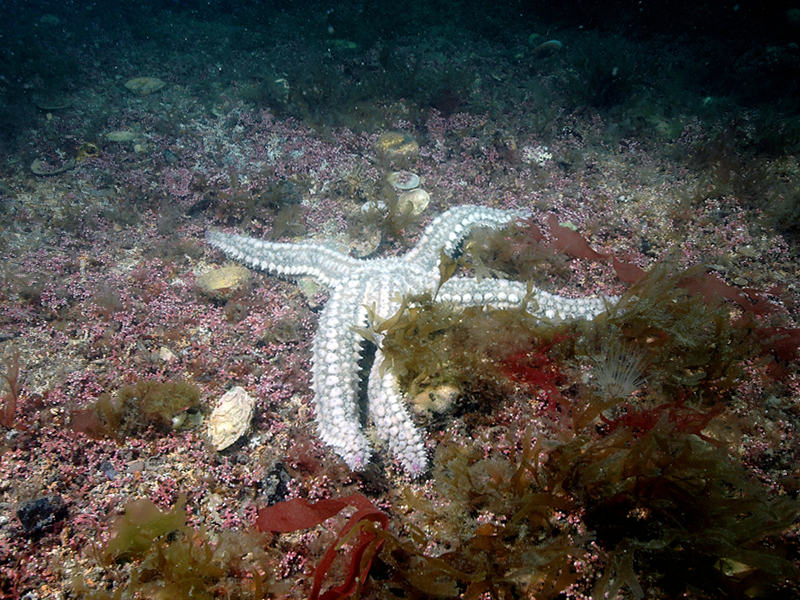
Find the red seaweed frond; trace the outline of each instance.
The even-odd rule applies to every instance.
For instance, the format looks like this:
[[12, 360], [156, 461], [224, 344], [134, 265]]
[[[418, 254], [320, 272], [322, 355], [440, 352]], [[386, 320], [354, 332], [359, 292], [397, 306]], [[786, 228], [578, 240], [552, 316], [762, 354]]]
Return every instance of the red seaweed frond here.
[[608, 427], [608, 434], [620, 428], [624, 428], [632, 432], [636, 438], [649, 432], [661, 422], [668, 423], [674, 427], [675, 431], [689, 435], [693, 434], [710, 443], [717, 442], [701, 433], [708, 425], [711, 420], [722, 412], [723, 406], [716, 406], [705, 412], [686, 407], [684, 399], [673, 402], [669, 402], [650, 408], [635, 408], [630, 404], [626, 404], [621, 407], [625, 412], [614, 419], [610, 419], [601, 414], [600, 418]]
[[568, 380], [549, 353], [551, 349], [564, 339], [567, 335], [557, 335], [550, 341], [539, 345], [531, 349], [514, 352], [502, 360], [500, 367], [503, 374], [510, 379], [532, 390], [540, 390], [547, 401], [548, 409], [554, 410], [562, 403], [563, 397], [559, 388]]
[[[359, 597], [360, 589], [369, 574], [372, 562], [384, 543], [384, 539], [378, 535], [371, 523], [378, 523], [382, 531], [388, 528], [388, 516], [374, 506], [371, 501], [360, 493], [345, 497], [323, 500], [312, 504], [304, 499], [293, 499], [260, 509], [256, 521], [256, 528], [264, 532], [289, 532], [316, 526], [351, 505], [357, 509], [338, 533], [333, 543], [329, 546], [315, 570], [310, 600], [333, 600], [349, 597], [355, 593], [355, 597]], [[349, 565], [344, 582], [320, 594], [325, 577], [332, 565], [337, 553], [345, 544], [349, 544]]]
[[3, 397], [0, 407], [0, 425], [10, 428], [14, 426], [15, 419], [15, 415], [22, 386], [20, 374], [20, 352], [16, 351], [6, 364], [6, 371], [2, 376], [5, 380], [8, 386], [8, 390]]

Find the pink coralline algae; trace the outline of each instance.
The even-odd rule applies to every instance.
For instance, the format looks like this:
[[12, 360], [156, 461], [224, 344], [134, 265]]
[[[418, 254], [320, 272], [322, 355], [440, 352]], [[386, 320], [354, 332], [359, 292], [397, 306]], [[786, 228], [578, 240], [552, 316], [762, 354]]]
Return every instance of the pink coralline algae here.
[[[558, 575], [523, 563], [515, 573], [567, 582], [560, 594], [588, 599], [603, 583], [613, 594], [657, 590], [662, 573], [646, 566], [658, 544], [648, 496], [633, 496], [640, 504], [602, 504], [607, 483], [591, 460], [604, 454], [621, 458], [610, 466], [645, 467], [629, 448], [658, 452], [669, 427], [685, 446], [668, 446], [678, 457], [725, 458], [768, 491], [769, 502], [800, 493], [797, 448], [798, 264], [767, 205], [753, 208], [766, 180], [775, 182], [775, 203], [789, 195], [796, 164], [790, 156], [765, 162], [740, 181], [731, 165], [744, 165], [759, 152], [750, 147], [734, 158], [715, 123], [689, 116], [671, 139], [649, 138], [652, 116], [631, 115], [636, 130], [621, 134], [615, 117], [585, 106], [573, 111], [557, 98], [526, 88], [507, 58], [482, 71], [461, 108], [444, 112], [410, 98], [371, 101], [329, 122], [307, 104], [303, 82], [287, 76], [293, 93], [279, 108], [260, 97], [244, 99], [245, 78], [234, 69], [207, 88], [189, 77], [197, 56], [170, 75], [171, 84], [156, 97], [102, 96], [115, 110], [91, 104], [35, 114], [36, 128], [26, 132], [20, 156], [69, 159], [85, 143], [97, 143], [99, 154], [47, 179], [13, 167], [5, 170], [1, 193], [0, 374], [15, 368], [18, 355], [18, 381], [0, 388], [0, 597], [71, 597], [79, 574], [91, 580], [101, 598], [104, 590], [127, 595], [125, 583], [141, 564], [100, 564], [93, 561], [93, 542], [102, 547], [114, 531], [115, 518], [134, 500], [148, 499], [167, 511], [184, 494], [190, 527], [214, 537], [252, 531], [264, 506], [302, 497], [308, 505], [362, 495], [368, 499], [315, 529], [269, 534], [258, 549], [269, 551], [263, 578], [281, 579], [296, 597], [323, 596], [342, 582], [371, 594], [539, 596], [535, 581], [520, 582], [500, 570], [491, 583], [473, 580], [492, 570], [490, 551], [505, 551], [521, 540], [541, 556], [564, 556]], [[725, 343], [708, 343], [703, 354], [742, 348], [749, 352], [701, 389], [679, 382], [708, 375], [690, 363], [659, 388], [652, 374], [668, 372], [670, 364], [650, 364], [625, 399], [597, 399], [605, 388], [591, 367], [602, 345], [613, 333], [646, 355], [676, 332], [655, 325], [635, 340], [619, 315], [551, 328], [538, 319], [526, 345], [513, 338], [476, 364], [490, 373], [474, 374], [443, 412], [380, 416], [395, 436], [410, 432], [411, 451], [364, 423], [355, 399], [345, 420], [335, 405], [326, 417], [309, 388], [339, 389], [341, 372], [322, 372], [317, 331], [336, 331], [331, 347], [349, 335], [353, 357], [366, 321], [333, 321], [327, 307], [336, 297], [256, 272], [244, 287], [209, 297], [197, 285], [197, 276], [223, 263], [202, 238], [208, 228], [294, 244], [313, 235], [314, 244], [342, 255], [365, 235], [362, 205], [386, 200], [386, 175], [401, 170], [416, 174], [430, 196], [430, 207], [389, 234], [383, 221], [372, 258], [400, 257], [422, 239], [434, 216], [465, 205], [531, 218], [501, 231], [498, 244], [480, 231], [452, 251], [462, 269], [439, 289], [439, 264], [426, 264], [426, 288], [453, 304], [467, 304], [459, 279], [481, 276], [481, 315], [519, 324], [490, 297], [506, 280], [531, 279], [537, 288], [570, 299], [628, 294], [648, 270], [706, 266], [677, 282], [674, 305], [696, 307], [708, 300], [719, 331], [733, 331]], [[117, 423], [109, 407], [125, 385], [188, 381], [200, 394], [197, 403], [164, 426], [130, 411]], [[255, 401], [251, 429], [220, 453], [203, 436], [214, 399], [240, 385]], [[702, 555], [710, 577], [736, 590], [758, 564], [779, 564], [745, 554]], [[78, 99], [120, 87], [86, 46], [76, 60], [91, 72], [73, 91]], [[430, 390], [451, 374], [448, 360], [425, 373], [403, 372], [390, 391]], [[363, 453], [343, 451], [339, 440], [318, 438], [315, 425], [321, 418], [351, 424]], [[401, 166], [375, 150], [382, 132], [403, 131], [419, 150], [404, 157]], [[476, 99], [515, 80], [520, 95], [507, 110], [486, 112]], [[747, 544], [797, 553], [796, 525]], [[357, 512], [339, 556], [347, 561], [340, 569], [320, 568], [328, 548]], [[404, 306], [398, 318], [430, 308], [402, 303], [401, 293], [376, 304], [384, 320]], [[44, 497], [57, 517], [34, 532], [27, 511]], [[537, 87], [567, 85], [543, 58], [535, 64]], [[79, 139], [106, 130], [135, 130], [135, 144]], [[437, 590], [419, 590], [408, 564], [431, 569]], [[337, 78], [365, 66], [331, 51], [323, 60], [336, 62]], [[501, 336], [474, 323], [457, 323], [489, 346]], [[714, 535], [694, 538], [696, 544], [675, 543], [675, 557], [708, 544]], [[380, 47], [368, 49], [370, 69], [382, 69]], [[751, 113], [738, 133], [750, 141], [754, 135]], [[252, 50], [259, 64], [287, 64]], [[215, 59], [200, 61], [204, 77], [214, 72]], [[702, 149], [723, 147], [704, 166]], [[352, 313], [363, 309], [364, 297], [349, 298]], [[418, 330], [405, 341], [435, 343]], [[746, 521], [758, 510], [741, 511], [731, 523]], [[691, 584], [661, 596], [691, 595]], [[392, 364], [373, 365], [374, 373], [390, 373]]]
[[192, 172], [186, 168], [178, 168], [176, 169], [166, 169], [164, 172], [164, 186], [167, 190], [169, 194], [181, 198], [188, 196], [191, 192], [190, 186], [192, 179]]

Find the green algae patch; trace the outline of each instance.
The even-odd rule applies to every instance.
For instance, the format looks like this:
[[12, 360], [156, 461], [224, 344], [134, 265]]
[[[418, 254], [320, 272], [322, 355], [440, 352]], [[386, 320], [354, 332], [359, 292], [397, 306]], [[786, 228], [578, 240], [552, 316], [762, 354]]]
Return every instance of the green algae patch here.
[[161, 511], [157, 506], [147, 499], [134, 500], [128, 503], [123, 514], [116, 522], [114, 535], [105, 546], [103, 554], [104, 559], [107, 563], [141, 558], [151, 547], [154, 541], [173, 532], [185, 530], [186, 524], [185, 496], [182, 496], [171, 510], [165, 512]]
[[105, 393], [87, 406], [71, 411], [71, 429], [96, 439], [109, 438], [120, 440], [131, 434], [151, 426], [160, 431], [170, 431], [186, 420], [182, 418], [188, 411], [195, 411], [199, 408], [200, 394], [199, 388], [193, 384], [185, 381], [168, 381], [142, 380], [130, 385], [123, 386], [116, 394]]
[[265, 549], [267, 536], [254, 531], [223, 531], [213, 534], [202, 528], [196, 530], [187, 524], [186, 495], [181, 495], [171, 509], [164, 511], [146, 498], [130, 501], [114, 526], [112, 536], [97, 554], [106, 574], [116, 573], [113, 585], [99, 585], [96, 581], [77, 576], [72, 580], [72, 589], [76, 596], [90, 600], [119, 600], [123, 598], [176, 598], [196, 600], [211, 600], [218, 598], [258, 600], [269, 597], [286, 597], [286, 586], [272, 582], [270, 566], [277, 560], [276, 556], [268, 557]]

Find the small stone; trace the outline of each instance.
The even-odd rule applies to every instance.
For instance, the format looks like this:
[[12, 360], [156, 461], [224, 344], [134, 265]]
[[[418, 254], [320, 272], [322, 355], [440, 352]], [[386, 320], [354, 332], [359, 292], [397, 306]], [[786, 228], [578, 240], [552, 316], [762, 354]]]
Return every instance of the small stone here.
[[210, 441], [217, 451], [221, 451], [232, 445], [248, 431], [254, 410], [255, 401], [241, 386], [236, 386], [224, 394], [218, 401], [208, 420], [207, 431]]
[[281, 77], [274, 80], [273, 83], [273, 87], [276, 98], [280, 103], [285, 104], [289, 102], [291, 91], [290, 84], [286, 78]]
[[158, 355], [161, 360], [165, 362], [172, 362], [178, 358], [172, 350], [165, 346], [161, 346], [158, 351]]
[[556, 39], [550, 39], [539, 44], [532, 49], [532, 54], [538, 54], [553, 53], [559, 51], [563, 47], [563, 43]]
[[713, 263], [709, 265], [709, 269], [710, 269], [717, 272], [721, 274], [725, 274], [728, 273], [729, 269], [726, 265], [722, 264], [719, 264]]
[[53, 111], [62, 110], [70, 107], [72, 103], [68, 97], [54, 93], [41, 93], [33, 96], [32, 99], [35, 106], [40, 109], [46, 111]]
[[154, 77], [137, 77], [127, 81], [124, 86], [130, 91], [135, 94], [142, 96], [148, 95], [160, 90], [167, 84], [164, 81]]
[[130, 474], [140, 473], [144, 471], [146, 467], [146, 463], [144, 459], [139, 459], [129, 463], [127, 466], [127, 473]]
[[249, 281], [251, 275], [248, 269], [239, 265], [232, 264], [208, 271], [199, 276], [196, 281], [197, 285], [202, 292], [214, 298], [227, 298]]
[[281, 462], [277, 462], [269, 472], [268, 472], [260, 482], [261, 488], [261, 497], [265, 499], [267, 505], [272, 505], [284, 501], [289, 494], [289, 490], [288, 485], [292, 478]]
[[332, 39], [327, 42], [331, 48], [342, 50], [354, 50], [358, 49], [358, 44], [350, 40], [344, 39]]
[[134, 132], [127, 130], [110, 131], [105, 135], [106, 139], [111, 142], [122, 143], [131, 142], [136, 138], [136, 134]]
[[381, 157], [388, 160], [408, 159], [416, 155], [419, 151], [419, 145], [410, 134], [397, 131], [391, 131], [381, 135], [376, 143], [376, 150]]
[[117, 472], [112, 463], [107, 460], [105, 460], [100, 463], [98, 467], [99, 471], [105, 475], [109, 480], [114, 480], [117, 476]]
[[723, 557], [723, 558], [718, 559], [714, 566], [718, 570], [728, 577], [735, 578], [743, 578], [747, 575], [753, 573], [757, 568], [730, 558]]
[[191, 429], [197, 429], [202, 426], [203, 420], [203, 414], [196, 410], [187, 410], [176, 416], [182, 417], [177, 424], [173, 417], [173, 428], [182, 430]]
[[51, 495], [38, 498], [21, 503], [17, 510], [17, 517], [22, 525], [24, 533], [29, 537], [39, 537], [47, 530], [51, 529], [56, 523], [67, 517], [67, 508], [63, 499], [57, 495]]
[[756, 258], [758, 255], [758, 251], [751, 246], [742, 246], [738, 249], [738, 253], [742, 256], [748, 258]]

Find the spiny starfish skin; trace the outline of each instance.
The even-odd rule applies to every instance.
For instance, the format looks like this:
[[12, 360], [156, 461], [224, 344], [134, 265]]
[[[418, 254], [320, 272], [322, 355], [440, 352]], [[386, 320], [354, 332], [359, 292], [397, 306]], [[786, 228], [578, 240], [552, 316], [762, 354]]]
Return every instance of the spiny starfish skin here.
[[[524, 300], [529, 312], [548, 320], [591, 319], [603, 312], [616, 297], [571, 299], [528, 288], [526, 283], [501, 279], [450, 278], [439, 288], [440, 278], [439, 265], [442, 254], [453, 258], [462, 242], [475, 228], [501, 229], [514, 220], [529, 217], [529, 212], [520, 210], [504, 210], [468, 205], [450, 209], [435, 218], [426, 229], [417, 245], [403, 256], [362, 260], [353, 258], [316, 243], [276, 243], [212, 230], [207, 233], [207, 241], [230, 257], [251, 267], [293, 278], [309, 276], [330, 290], [330, 296], [321, 314], [313, 345], [313, 388], [319, 436], [354, 470], [364, 469], [372, 450], [362, 428], [358, 400], [358, 365], [363, 339], [356, 329], [368, 326], [368, 309], [382, 318], [388, 318], [400, 309], [403, 298], [436, 293], [436, 300], [462, 306], [519, 307]], [[377, 352], [367, 382], [367, 411], [376, 433], [411, 476], [418, 476], [427, 469], [428, 460], [424, 441], [406, 408], [396, 379], [391, 370], [381, 368], [384, 361], [379, 335]]]

